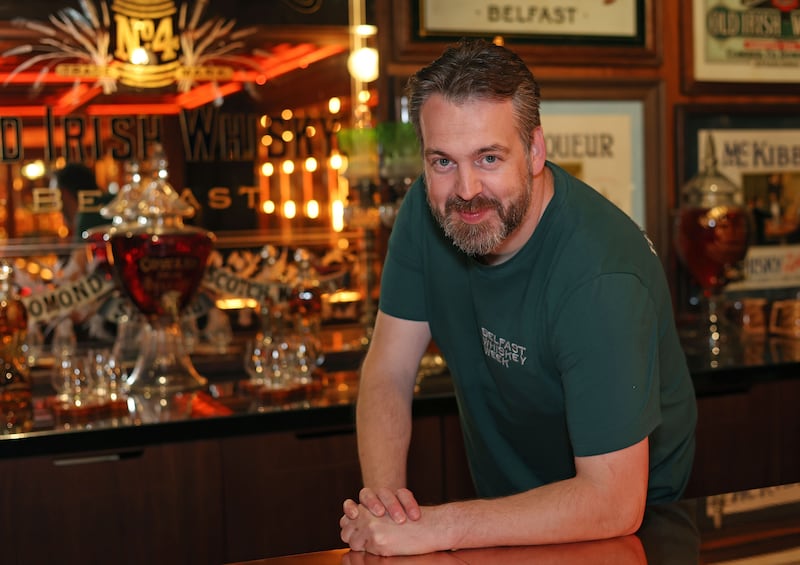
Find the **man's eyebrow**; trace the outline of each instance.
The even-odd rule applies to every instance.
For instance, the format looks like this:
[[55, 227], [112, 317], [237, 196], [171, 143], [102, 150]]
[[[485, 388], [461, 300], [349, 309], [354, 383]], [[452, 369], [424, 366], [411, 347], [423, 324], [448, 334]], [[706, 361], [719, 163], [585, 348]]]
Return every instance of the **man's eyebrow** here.
[[492, 144], [478, 149], [475, 153], [477, 155], [488, 153], [502, 153], [506, 154], [511, 150], [507, 146], [499, 144]]
[[[493, 144], [476, 149], [473, 153], [474, 156], [477, 156], [489, 153], [498, 153], [507, 154], [511, 151], [507, 146], [500, 144]], [[426, 157], [431, 156], [436, 156], [449, 157], [447, 152], [434, 148], [425, 148], [424, 154]]]
[[447, 157], [449, 155], [445, 152], [434, 148], [426, 148], [424, 152], [425, 157], [426, 156], [443, 156]]

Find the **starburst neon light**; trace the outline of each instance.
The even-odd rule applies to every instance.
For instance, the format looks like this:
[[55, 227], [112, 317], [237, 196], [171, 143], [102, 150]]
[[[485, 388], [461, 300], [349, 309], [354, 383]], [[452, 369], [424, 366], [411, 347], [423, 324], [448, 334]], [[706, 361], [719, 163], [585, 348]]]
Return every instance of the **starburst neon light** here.
[[218, 17], [202, 19], [209, 0], [198, 0], [192, 3], [183, 2], [178, 10], [172, 0], [114, 0], [110, 8], [106, 0], [79, 0], [80, 9], [67, 7], [49, 16], [46, 22], [20, 18], [12, 20], [13, 25], [32, 31], [39, 36], [38, 41], [15, 47], [3, 53], [3, 57], [18, 56], [27, 57], [6, 77], [5, 84], [11, 83], [16, 75], [28, 69], [40, 68], [32, 88], [38, 89], [50, 73], [74, 78], [77, 84], [93, 77], [106, 95], [117, 91], [119, 84], [141, 88], [161, 88], [174, 84], [180, 92], [188, 92], [199, 82], [218, 83], [231, 80], [235, 68], [247, 68], [258, 72], [262, 70], [257, 60], [237, 53], [246, 46], [243, 39], [256, 31], [255, 27], [236, 30], [236, 21]]

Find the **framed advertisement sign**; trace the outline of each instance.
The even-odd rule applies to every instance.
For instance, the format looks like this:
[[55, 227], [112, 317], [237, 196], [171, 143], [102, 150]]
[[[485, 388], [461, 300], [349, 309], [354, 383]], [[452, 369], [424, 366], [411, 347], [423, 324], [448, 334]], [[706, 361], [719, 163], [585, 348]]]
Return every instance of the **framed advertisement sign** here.
[[800, 84], [800, 2], [780, 0], [758, 0], [747, 2], [739, 0], [682, 0], [682, 28], [684, 32], [684, 86], [688, 92], [718, 91], [721, 82], [736, 90], [762, 92], [767, 83], [771, 91], [792, 89], [796, 90]]
[[560, 0], [545, 0], [537, 3], [519, 2], [496, 3], [485, 0], [418, 0], [419, 35], [423, 37], [430, 36], [457, 36], [486, 34], [523, 37], [530, 40], [567, 42], [571, 40], [589, 43], [642, 43], [644, 32], [642, 24], [644, 3], [640, 0], [619, 0], [613, 3], [567, 2]]
[[634, 62], [646, 65], [657, 65], [659, 61], [659, 43], [656, 36], [661, 30], [655, 24], [662, 9], [660, 3], [652, 0], [616, 0], [612, 2], [583, 2], [578, 0], [530, 2], [520, 0], [498, 3], [484, 0], [394, 0], [392, 4], [392, 19], [386, 23], [393, 29], [392, 60], [395, 64], [427, 63], [448, 45], [463, 37], [501, 38], [523, 57], [533, 60], [545, 60], [550, 64], [617, 64]]
[[[795, 105], [778, 105], [676, 106], [677, 125], [676, 138], [678, 181], [680, 186], [697, 173], [705, 159], [716, 158], [717, 169], [738, 187], [737, 200], [751, 211], [752, 225], [751, 244], [744, 265], [745, 280], [729, 286], [729, 290], [748, 287], [761, 288], [788, 284], [800, 286], [800, 111]], [[714, 147], [714, 155], [709, 155], [710, 147]]]
[[593, 100], [587, 101], [558, 100], [541, 102], [542, 119], [548, 158], [594, 188], [625, 212], [641, 226], [645, 226], [644, 147], [644, 102], [640, 100]]

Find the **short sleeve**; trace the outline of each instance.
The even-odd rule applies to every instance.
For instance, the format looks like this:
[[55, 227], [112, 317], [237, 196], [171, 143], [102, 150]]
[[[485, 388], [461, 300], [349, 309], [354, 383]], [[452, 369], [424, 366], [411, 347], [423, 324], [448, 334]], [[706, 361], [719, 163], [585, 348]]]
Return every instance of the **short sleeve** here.
[[430, 214], [425, 198], [425, 189], [419, 178], [412, 186], [404, 198], [392, 229], [381, 277], [380, 306], [381, 311], [392, 316], [408, 320], [423, 321], [427, 319], [426, 297], [424, 279], [425, 246], [423, 229], [429, 219]]
[[558, 313], [552, 338], [564, 389], [567, 424], [575, 456], [589, 456], [619, 450], [634, 444], [650, 434], [660, 422], [659, 393], [659, 334], [656, 312], [647, 288], [631, 273], [602, 274], [583, 284], [570, 295], [565, 305]]

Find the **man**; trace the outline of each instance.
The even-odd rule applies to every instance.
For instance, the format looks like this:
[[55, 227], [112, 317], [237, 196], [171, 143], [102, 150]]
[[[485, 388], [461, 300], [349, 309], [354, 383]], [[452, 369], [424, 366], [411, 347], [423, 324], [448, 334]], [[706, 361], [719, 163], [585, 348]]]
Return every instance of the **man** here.
[[[439, 59], [417, 73], [409, 83], [411, 119], [420, 138], [425, 176], [409, 190], [393, 229], [383, 273], [380, 306], [370, 348], [363, 364], [357, 410], [358, 441], [364, 486], [357, 501], [345, 500], [340, 536], [353, 549], [384, 555], [410, 554], [465, 547], [544, 544], [609, 538], [637, 531], [646, 504], [679, 499], [688, 479], [693, 458], [696, 411], [693, 387], [675, 329], [670, 294], [661, 263], [639, 227], [601, 195], [547, 160], [540, 118], [538, 84], [522, 60], [507, 49], [478, 39], [449, 48]], [[411, 427], [411, 403], [417, 367], [431, 337], [443, 353], [452, 374], [471, 472], [480, 499], [421, 508], [406, 486], [405, 466]]]
[[[102, 191], [98, 186], [94, 172], [91, 168], [80, 163], [71, 162], [55, 172], [51, 180], [51, 187], [59, 189], [61, 194], [62, 210], [65, 225], [69, 228], [73, 240], [82, 241], [84, 232], [93, 227], [109, 223], [108, 219], [103, 218], [99, 213], [99, 208], [111, 200], [112, 196]], [[81, 210], [82, 206], [91, 205], [92, 211]], [[82, 198], [81, 193], [85, 194]]]

